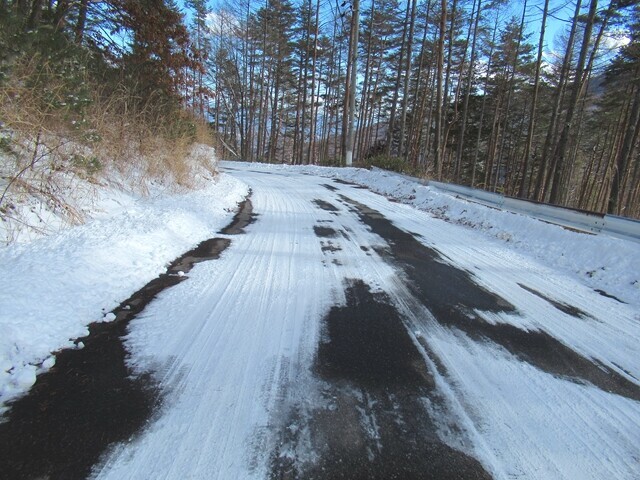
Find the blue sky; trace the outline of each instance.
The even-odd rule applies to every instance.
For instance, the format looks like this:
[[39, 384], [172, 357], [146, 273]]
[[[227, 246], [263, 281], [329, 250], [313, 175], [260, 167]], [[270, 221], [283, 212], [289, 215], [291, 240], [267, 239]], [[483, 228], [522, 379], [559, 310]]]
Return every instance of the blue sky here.
[[[558, 37], [564, 32], [571, 21], [575, 7], [575, 0], [551, 0], [549, 9], [550, 13], [547, 21], [547, 25], [545, 35], [545, 55], [548, 59], [553, 51], [559, 49]], [[526, 26], [526, 31], [530, 34], [529, 42], [533, 44], [537, 44], [540, 32], [540, 27], [542, 16], [542, 11], [544, 4], [544, 0], [527, 0]], [[505, 20], [513, 16], [520, 19], [524, 2], [524, 0], [509, 2], [504, 8], [503, 13]], [[211, 0], [209, 3], [210, 8], [215, 9], [219, 6], [230, 2], [227, 0]], [[327, 5], [330, 3], [334, 6], [336, 0], [320, 0]], [[178, 0], [178, 5], [184, 5], [184, 0]], [[601, 9], [609, 3], [602, 1]], [[186, 15], [189, 16], [187, 9], [184, 9]], [[610, 39], [611, 43], [615, 43], [615, 39]], [[294, 3], [300, 0], [292, 0]], [[256, 6], [260, 3], [256, 1]], [[584, 0], [583, 4], [588, 3]], [[341, 4], [341, 0], [337, 0]]]

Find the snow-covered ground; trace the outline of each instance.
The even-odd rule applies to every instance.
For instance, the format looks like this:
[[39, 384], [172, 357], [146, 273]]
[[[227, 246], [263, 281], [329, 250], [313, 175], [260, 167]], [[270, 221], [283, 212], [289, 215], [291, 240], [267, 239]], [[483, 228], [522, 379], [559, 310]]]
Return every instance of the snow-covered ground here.
[[84, 192], [92, 195], [82, 203], [83, 214], [88, 220], [85, 224], [64, 228], [61, 220], [45, 210], [39, 215], [49, 218], [49, 226], [56, 229], [57, 233], [35, 237], [32, 228], [21, 238], [22, 242], [0, 248], [0, 412], [4, 404], [33, 385], [37, 373], [51, 367], [55, 362], [52, 351], [74, 346], [73, 340], [88, 333], [87, 324], [98, 320], [150, 280], [166, 270], [166, 264], [201, 241], [211, 237], [232, 218], [237, 205], [247, 194], [247, 185], [227, 175], [209, 176], [203, 188], [187, 193], [175, 194], [162, 185], [146, 184], [146, 195], [139, 194], [140, 186], [125, 188], [121, 183], [105, 183], [100, 188], [78, 181]]
[[[0, 251], [0, 394], [5, 402], [32, 385], [38, 370], [53, 365], [52, 352], [87, 332], [86, 327], [166, 268], [166, 263], [201, 240], [212, 236], [231, 219], [233, 207], [252, 189], [252, 201], [258, 221], [236, 237], [220, 259], [196, 265], [185, 281], [158, 296], [131, 324], [127, 344], [135, 371], [152, 371], [169, 394], [157, 420], [134, 443], [116, 447], [94, 473], [100, 478], [268, 478], [280, 423], [294, 409], [301, 418], [286, 428], [300, 432], [301, 439], [287, 454], [314, 461], [309, 419], [322, 404], [321, 387], [310, 369], [321, 334], [321, 320], [332, 306], [345, 304], [344, 281], [359, 278], [375, 292], [384, 292], [402, 314], [435, 382], [442, 405], [431, 404], [443, 442], [477, 459], [494, 478], [634, 478], [640, 468], [640, 405], [637, 401], [577, 378], [553, 373], [498, 343], [440, 323], [414, 296], [405, 276], [370, 248], [386, 246], [341, 199], [340, 194], [375, 209], [404, 231], [417, 233], [422, 243], [439, 251], [449, 265], [472, 274], [478, 285], [508, 301], [520, 313], [472, 311], [484, 325], [552, 338], [559, 345], [638, 387], [640, 375], [640, 245], [613, 238], [576, 233], [523, 216], [486, 208], [380, 171], [279, 166], [223, 162], [224, 172], [205, 188], [188, 194], [140, 198], [115, 190], [102, 192], [102, 213], [84, 225]], [[401, 202], [392, 202], [371, 192], [332, 182], [328, 177], [358, 183]], [[329, 225], [339, 233], [333, 239], [320, 238], [313, 228]], [[563, 313], [545, 298], [578, 308], [582, 315]], [[329, 202], [337, 211], [327, 210], [319, 201]], [[596, 288], [625, 302], [602, 296]]]
[[[532, 256], [544, 264], [571, 274], [587, 285], [607, 292], [640, 309], [640, 244], [604, 235], [597, 236], [576, 232], [523, 215], [494, 209], [458, 198], [434, 188], [414, 182], [390, 172], [352, 168], [327, 168], [311, 166], [301, 166], [297, 171], [344, 180], [368, 187], [373, 191], [429, 213], [436, 217], [467, 227], [504, 242], [511, 249]], [[289, 168], [281, 165], [271, 165], [267, 168], [276, 170]]]
[[[424, 416], [430, 411], [441, 439], [453, 448], [477, 459], [494, 478], [561, 479], [633, 478], [640, 465], [636, 450], [640, 440], [640, 409], [637, 401], [591, 384], [577, 365], [560, 366], [560, 373], [516, 350], [531, 339], [552, 338], [550, 355], [565, 350], [581, 357], [596, 374], [600, 365], [637, 386], [640, 378], [638, 308], [598, 294], [569, 268], [558, 269], [512, 247], [512, 242], [486, 235], [483, 231], [438, 218], [366, 191], [299, 172], [320, 170], [224, 163], [230, 174], [251, 185], [258, 221], [233, 241], [219, 260], [194, 267], [188, 281], [160, 296], [131, 326], [127, 341], [135, 370], [157, 372], [159, 382], [171, 393], [160, 418], [134, 442], [115, 449], [97, 469], [98, 478], [172, 478], [271, 478], [274, 452], [299, 468], [323, 460], [323, 441], [317, 437], [318, 419], [344, 404], [331, 403], [332, 387], [314, 377], [313, 362], [323, 334], [321, 319], [333, 305], [345, 305], [344, 282], [357, 277], [375, 292], [383, 292], [401, 312], [435, 382], [439, 402], [425, 400]], [[477, 283], [512, 304], [518, 313], [471, 312], [468, 322], [489, 325], [487, 332], [516, 332], [513, 340], [472, 335], [442, 323], [416, 299], [406, 277], [371, 248], [385, 246], [385, 241], [363, 224], [341, 195], [375, 209], [403, 230], [417, 233], [423, 243], [440, 251], [447, 264], [472, 274]], [[345, 432], [353, 446], [372, 441], [374, 460], [380, 418], [367, 412], [379, 399], [372, 402], [356, 391], [352, 400], [363, 417], [361, 425], [349, 425]], [[579, 308], [585, 318], [560, 311], [533, 291]], [[322, 170], [325, 175], [354, 179], [348, 171]], [[292, 432], [295, 439], [283, 444], [280, 429]], [[336, 230], [327, 239], [317, 235], [322, 227]], [[384, 189], [383, 176], [372, 185]], [[627, 246], [635, 263], [635, 246]], [[626, 262], [611, 267], [626, 269]]]

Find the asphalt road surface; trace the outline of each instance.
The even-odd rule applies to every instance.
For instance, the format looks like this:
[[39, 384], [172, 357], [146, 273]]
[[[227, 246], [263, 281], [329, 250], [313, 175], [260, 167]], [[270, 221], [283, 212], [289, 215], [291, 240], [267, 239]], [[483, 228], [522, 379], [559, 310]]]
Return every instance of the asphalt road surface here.
[[[92, 331], [101, 340], [86, 339], [84, 352], [57, 359], [56, 372], [39, 381], [33, 392], [15, 405], [8, 422], [0, 426], [1, 468], [9, 478], [192, 479], [634, 479], [640, 474], [640, 326], [636, 312], [617, 299], [606, 296], [469, 229], [444, 222], [350, 184], [288, 170], [233, 163], [223, 169], [251, 186], [251, 195], [232, 225], [206, 244], [173, 263], [163, 281], [123, 303], [114, 332]], [[76, 397], [92, 387], [87, 397]]]

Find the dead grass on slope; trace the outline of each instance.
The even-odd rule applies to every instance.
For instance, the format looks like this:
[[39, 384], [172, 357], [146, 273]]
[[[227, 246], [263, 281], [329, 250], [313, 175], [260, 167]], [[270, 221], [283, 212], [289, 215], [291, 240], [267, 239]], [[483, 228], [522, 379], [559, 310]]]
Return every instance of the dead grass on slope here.
[[[0, 219], [6, 225], [13, 221], [13, 229], [24, 228], [41, 229], [46, 217], [44, 210], [61, 217], [66, 224], [79, 224], [85, 219], [81, 211], [74, 207], [78, 196], [92, 195], [87, 185], [98, 185], [108, 181], [114, 173], [126, 186], [144, 194], [150, 183], [161, 184], [173, 191], [183, 191], [197, 186], [194, 180], [202, 170], [215, 174], [215, 163], [210, 150], [197, 154], [196, 144], [212, 145], [212, 138], [207, 126], [179, 108], [168, 117], [169, 108], [155, 94], [145, 99], [138, 98], [129, 90], [123, 87], [111, 90], [92, 81], [90, 75], [76, 72], [73, 85], [69, 85], [69, 80], [56, 74], [59, 67], [48, 66], [44, 59], [36, 57], [22, 59], [13, 66], [10, 76], [0, 83]], [[36, 225], [19, 212], [26, 206], [35, 213]]]

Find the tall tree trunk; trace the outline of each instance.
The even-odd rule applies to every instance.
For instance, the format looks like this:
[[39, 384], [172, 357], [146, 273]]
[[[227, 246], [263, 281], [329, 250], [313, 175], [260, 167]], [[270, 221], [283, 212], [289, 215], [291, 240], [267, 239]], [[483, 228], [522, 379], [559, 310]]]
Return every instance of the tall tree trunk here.
[[435, 128], [434, 147], [434, 173], [437, 180], [441, 179], [443, 155], [442, 136], [443, 106], [443, 73], [444, 45], [447, 11], [447, 0], [441, 0], [441, 17], [440, 21], [436, 55], [437, 55], [436, 82]]
[[313, 49], [313, 60], [311, 74], [311, 100], [310, 123], [310, 134], [307, 158], [307, 163], [311, 164], [315, 162], [315, 154], [316, 118], [317, 117], [316, 106], [317, 101], [315, 96], [316, 82], [317, 54], [318, 48], [319, 26], [319, 18], [320, 0], [317, 0], [315, 12], [315, 23]]
[[518, 195], [521, 198], [525, 198], [528, 194], [526, 186], [527, 174], [529, 169], [531, 153], [535, 128], [537, 102], [539, 93], [540, 77], [541, 68], [547, 17], [548, 14], [549, 0], [545, 0], [541, 25], [534, 79], [534, 86], [530, 112], [530, 117], [522, 165], [522, 171]]
[[630, 190], [627, 199], [625, 210], [628, 216], [636, 217], [640, 216], [640, 159], [636, 155], [634, 169], [630, 181]]
[[361, 94], [360, 114], [358, 120], [358, 126], [357, 130], [358, 136], [356, 152], [358, 157], [364, 156], [364, 150], [367, 140], [366, 127], [368, 123], [368, 115], [371, 110], [369, 99], [370, 97], [370, 72], [372, 60], [372, 49], [374, 25], [373, 19], [374, 17], [376, 2], [372, 0], [369, 18], [370, 19], [369, 32], [366, 49], [366, 56], [363, 75], [363, 86]]
[[406, 159], [407, 157], [404, 151], [405, 140], [405, 136], [409, 90], [409, 80], [411, 73], [412, 50], [416, 16], [417, 0], [411, 0], [411, 13], [409, 21], [409, 31], [407, 43], [407, 50], [404, 82], [403, 91], [403, 97], [401, 111], [401, 115], [400, 136], [398, 154]]
[[445, 151], [448, 141], [449, 131], [451, 124], [448, 120], [448, 114], [450, 102], [449, 95], [451, 76], [453, 47], [455, 42], [455, 23], [457, 12], [457, 0], [453, 0], [451, 9], [449, 14], [450, 20], [449, 33], [448, 35], [449, 39], [447, 51], [447, 59], [445, 63], [446, 67], [442, 101], [443, 105], [442, 110], [440, 147], [442, 151], [442, 160], [441, 171], [445, 165], [444, 158], [448, 157]]
[[349, 110], [348, 127], [347, 149], [345, 158], [347, 167], [351, 165], [353, 160], [354, 143], [355, 139], [354, 125], [355, 119], [357, 76], [357, 60], [358, 52], [359, 30], [359, 0], [354, 0], [353, 5], [352, 41], [353, 43], [351, 51], [352, 56], [351, 61], [350, 92], [348, 110]]
[[492, 187], [493, 172], [500, 133], [500, 112], [504, 95], [500, 93], [496, 100], [496, 104], [494, 109], [493, 118], [486, 155], [486, 162], [484, 175], [483, 188], [488, 190]]
[[293, 147], [293, 164], [302, 164], [302, 158], [300, 154], [303, 148], [304, 140], [304, 119], [303, 115], [306, 99], [306, 61], [307, 52], [302, 50], [300, 56], [298, 82], [297, 85], [296, 112]]
[[[503, 134], [502, 135], [499, 149], [497, 153], [496, 164], [496, 173], [493, 186], [493, 192], [497, 191], [497, 186], [499, 181], [501, 169], [501, 165], [504, 158], [504, 145], [509, 133], [511, 106], [512, 100], [515, 93], [515, 82], [519, 61], [520, 52], [526, 15], [527, 4], [527, 0], [524, 0], [522, 15], [519, 27], [518, 36], [514, 58], [511, 67], [510, 77], [508, 82], [507, 101], [504, 116]], [[505, 171], [509, 169], [509, 158], [505, 162]]]
[[553, 183], [551, 188], [550, 199], [550, 203], [559, 203], [563, 201], [565, 191], [561, 183], [562, 176], [566, 167], [565, 163], [570, 134], [572, 129], [575, 113], [578, 106], [579, 98], [582, 87], [584, 69], [597, 9], [597, 0], [591, 0], [582, 42], [575, 74], [575, 79], [572, 88], [571, 95], [566, 116], [559, 140], [554, 151], [554, 157], [556, 160], [556, 167], [553, 173]]
[[406, 48], [407, 32], [410, 13], [410, 4], [411, 0], [407, 0], [407, 5], [405, 15], [405, 20], [403, 24], [403, 30], [400, 51], [400, 55], [396, 72], [396, 76], [395, 85], [393, 91], [393, 100], [392, 100], [388, 127], [386, 151], [387, 156], [391, 155], [394, 151], [393, 146], [394, 141], [395, 119], [402, 75], [402, 71], [404, 66], [404, 57]]
[[[467, 126], [470, 95], [473, 82], [473, 73], [475, 65], [475, 57], [479, 23], [480, 18], [480, 14], [482, 10], [482, 0], [477, 0], [477, 7], [474, 0], [475, 16], [473, 27], [472, 43], [469, 63], [467, 71], [467, 80], [465, 88], [465, 93], [463, 107], [461, 114], [462, 118], [462, 123], [458, 140], [456, 166], [454, 176], [455, 183], [459, 183], [463, 156], [466, 127]], [[472, 7], [472, 15], [474, 9]]]
[[[620, 214], [620, 183], [631, 157], [634, 147], [637, 143], [640, 130], [640, 95], [637, 90], [636, 92], [632, 107], [623, 137], [622, 146], [618, 152], [613, 170], [613, 174], [610, 193], [607, 208], [607, 213], [614, 214]], [[636, 75], [640, 72], [636, 69]]]
[[577, 0], [576, 6], [564, 56], [559, 81], [554, 96], [554, 105], [548, 127], [542, 152], [541, 163], [536, 182], [535, 191], [537, 201], [543, 201], [546, 195], [550, 178], [555, 167], [555, 157], [550, 169], [549, 166], [549, 158], [551, 155], [551, 150], [557, 130], [557, 124], [564, 98], [567, 79], [568, 78], [576, 31], [579, 18], [582, 0]]
[[595, 211], [596, 209], [598, 193], [596, 191], [596, 187], [604, 182], [604, 175], [602, 172], [607, 146], [610, 142], [610, 137], [615, 134], [611, 125], [609, 125], [605, 134], [603, 145], [599, 152], [595, 171], [585, 201], [587, 206], [586, 209]]
[[262, 161], [263, 147], [264, 149], [263, 141], [267, 124], [266, 119], [266, 111], [267, 99], [270, 89], [271, 69], [267, 70], [267, 25], [265, 21], [264, 24], [262, 38], [262, 45], [260, 45], [262, 53], [260, 61], [259, 85], [258, 89], [257, 98], [256, 114], [258, 125], [256, 140], [257, 140], [255, 153], [257, 161]]
[[305, 31], [304, 56], [304, 64], [303, 68], [304, 72], [302, 78], [302, 106], [300, 132], [301, 133], [299, 151], [295, 153], [299, 159], [299, 163], [303, 164], [307, 162], [304, 154], [305, 150], [305, 140], [307, 137], [305, 133], [307, 118], [308, 88], [307, 83], [309, 76], [309, 57], [310, 43], [311, 17], [313, 10], [311, 0], [309, 0], [307, 8], [308, 12]]
[[417, 109], [414, 105], [414, 109], [413, 121], [411, 122], [409, 136], [409, 155], [412, 160], [412, 165], [417, 168], [420, 158], [420, 140], [424, 123], [424, 115], [426, 98], [427, 96], [425, 90], [429, 83], [429, 76], [428, 74], [423, 87], [422, 76], [426, 59], [427, 45], [427, 36], [432, 0], [427, 0], [427, 7], [419, 57], [420, 57], [413, 97], [416, 102], [420, 99]]
[[[377, 69], [371, 93], [371, 97], [372, 99], [370, 109], [369, 119], [367, 127], [368, 134], [367, 135], [367, 145], [372, 146], [377, 146], [380, 123], [380, 114], [379, 114], [381, 102], [376, 102], [382, 75], [381, 70], [381, 59], [378, 59]], [[375, 115], [376, 107], [378, 107], [378, 116]], [[376, 127], [374, 132], [373, 124], [376, 120]]]
[[343, 157], [343, 164], [348, 164], [347, 154], [348, 142], [348, 129], [350, 116], [349, 115], [349, 107], [351, 103], [351, 95], [355, 95], [351, 88], [352, 84], [351, 78], [352, 70], [352, 62], [355, 55], [353, 51], [354, 45], [354, 36], [355, 32], [354, 17], [352, 15], [348, 47], [347, 61], [345, 79], [345, 88], [342, 122], [341, 152]]
[[278, 138], [278, 134], [280, 126], [280, 114], [279, 109], [280, 101], [279, 101], [282, 79], [281, 74], [283, 61], [280, 46], [278, 46], [276, 53], [277, 61], [275, 67], [275, 73], [272, 102], [270, 124], [271, 124], [270, 135], [268, 145], [267, 160], [270, 164], [275, 161]]

